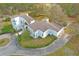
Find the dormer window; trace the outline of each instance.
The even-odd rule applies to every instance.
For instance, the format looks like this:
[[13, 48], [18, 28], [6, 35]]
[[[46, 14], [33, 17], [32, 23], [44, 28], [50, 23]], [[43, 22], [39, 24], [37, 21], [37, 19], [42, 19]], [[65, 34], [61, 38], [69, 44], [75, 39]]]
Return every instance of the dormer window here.
[[25, 21], [25, 25], [29, 25], [26, 23]]

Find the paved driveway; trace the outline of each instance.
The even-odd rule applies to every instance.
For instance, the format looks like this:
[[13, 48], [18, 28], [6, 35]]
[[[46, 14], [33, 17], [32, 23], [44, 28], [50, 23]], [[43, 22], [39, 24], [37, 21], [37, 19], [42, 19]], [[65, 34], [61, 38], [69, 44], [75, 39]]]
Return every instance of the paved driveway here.
[[43, 55], [47, 55], [49, 53], [54, 52], [63, 46], [69, 41], [69, 37], [67, 35], [60, 39], [58, 39], [53, 42], [48, 46], [46, 47], [33, 49], [29, 48], [24, 48], [20, 47], [16, 39], [15, 35], [13, 35], [11, 41], [10, 39], [10, 43], [6, 46], [2, 48], [0, 48], [0, 55], [33, 55], [31, 56], [35, 55], [39, 55], [37, 56]]
[[0, 35], [0, 39], [7, 38], [11, 39], [9, 38], [11, 38], [11, 34], [10, 33], [6, 34]]

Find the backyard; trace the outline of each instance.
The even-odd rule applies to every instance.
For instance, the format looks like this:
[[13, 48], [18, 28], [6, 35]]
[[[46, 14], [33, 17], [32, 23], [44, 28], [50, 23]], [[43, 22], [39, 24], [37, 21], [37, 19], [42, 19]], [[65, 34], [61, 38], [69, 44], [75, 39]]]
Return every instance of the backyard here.
[[37, 39], [30, 37], [32, 36], [30, 36], [28, 31], [25, 31], [22, 35], [18, 37], [19, 39], [19, 43], [21, 47], [28, 48], [39, 48], [44, 47], [52, 43], [56, 38], [55, 36], [48, 36], [45, 38], [35, 38]]

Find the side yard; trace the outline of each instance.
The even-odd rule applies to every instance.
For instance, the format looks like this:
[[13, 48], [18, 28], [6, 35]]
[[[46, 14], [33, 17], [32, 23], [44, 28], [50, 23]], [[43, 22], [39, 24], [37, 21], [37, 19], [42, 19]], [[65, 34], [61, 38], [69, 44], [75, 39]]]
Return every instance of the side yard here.
[[4, 20], [1, 24], [0, 30], [0, 34], [9, 33], [13, 33], [14, 31], [13, 27], [12, 26], [10, 21], [6, 21], [5, 23]]
[[79, 46], [78, 48], [79, 44], [79, 34], [78, 34], [74, 36], [73, 36], [68, 43], [57, 51], [53, 53], [52, 52], [47, 55], [50, 56], [71, 56], [69, 55], [74, 56], [72, 55], [76, 56], [79, 56]]

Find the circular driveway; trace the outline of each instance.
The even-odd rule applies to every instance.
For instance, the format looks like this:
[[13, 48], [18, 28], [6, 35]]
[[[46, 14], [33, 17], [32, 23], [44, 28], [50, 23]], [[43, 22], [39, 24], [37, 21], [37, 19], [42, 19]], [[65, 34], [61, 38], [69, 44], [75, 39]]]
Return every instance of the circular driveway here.
[[[42, 55], [46, 55], [52, 52], [54, 52], [65, 45], [69, 40], [70, 37], [67, 35], [66, 34], [63, 38], [59, 39], [56, 40], [49, 45], [45, 47], [41, 48], [24, 48], [20, 47], [17, 40], [16, 41], [16, 36], [14, 35], [12, 35], [12, 39], [11, 37], [9, 44], [6, 46], [0, 48], [0, 55], [4, 55], [2, 56], [7, 55], [28, 55], [33, 56], [33, 55], [37, 56], [35, 55], [41, 56]], [[4, 34], [6, 35], [0, 36], [0, 38], [3, 37], [7, 37], [11, 35], [12, 34]]]

